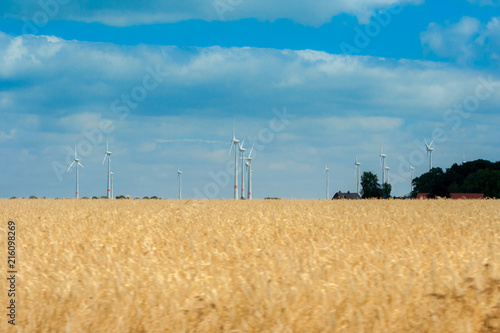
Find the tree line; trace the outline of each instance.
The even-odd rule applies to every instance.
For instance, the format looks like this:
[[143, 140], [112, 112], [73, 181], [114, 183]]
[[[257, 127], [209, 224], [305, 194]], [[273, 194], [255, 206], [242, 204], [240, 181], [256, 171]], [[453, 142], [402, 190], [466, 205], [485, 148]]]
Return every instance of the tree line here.
[[[413, 189], [409, 196], [415, 199], [418, 193], [429, 193], [429, 198], [442, 197], [449, 198], [451, 193], [484, 193], [485, 197], [496, 198], [500, 198], [500, 162], [492, 162], [480, 159], [478, 160], [464, 163], [459, 165], [455, 163], [449, 168], [444, 171], [440, 168], [434, 168], [418, 177], [414, 178], [412, 183]], [[364, 198], [391, 198], [391, 184], [380, 184], [377, 176], [371, 172], [364, 172], [361, 178], [361, 183], [362, 189], [360, 195]]]
[[466, 162], [460, 165], [455, 163], [449, 168], [444, 171], [440, 168], [433, 168], [428, 172], [413, 180], [413, 190], [410, 197], [415, 198], [418, 193], [429, 193], [429, 197], [450, 197], [450, 193], [484, 193], [485, 197], [496, 198], [500, 198], [500, 162], [492, 162], [480, 159], [470, 162]]

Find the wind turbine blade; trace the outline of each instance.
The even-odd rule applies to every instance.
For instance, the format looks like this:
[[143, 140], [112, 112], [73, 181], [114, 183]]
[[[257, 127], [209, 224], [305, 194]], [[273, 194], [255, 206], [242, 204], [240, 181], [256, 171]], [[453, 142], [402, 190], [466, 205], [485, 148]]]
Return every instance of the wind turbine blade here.
[[75, 160], [77, 157], [77, 153], [76, 146], [76, 142], [75, 145], [75, 152], [74, 150], [75, 154]]
[[102, 164], [103, 165], [104, 165], [107, 155], [108, 154], [105, 154]]
[[252, 153], [255, 143], [252, 145], [252, 147], [248, 156], [248, 158], [251, 158]]
[[233, 143], [231, 143], [230, 149], [228, 155], [228, 157], [231, 153], [233, 147]]
[[246, 139], [245, 137], [240, 145], [241, 148], [245, 148], [243, 147], [244, 145], [244, 143]]
[[79, 162], [78, 161], [78, 165], [82, 167], [83, 169], [84, 166]]
[[68, 173], [69, 171], [75, 162], [74, 160], [70, 165], [68, 169], [67, 170]]
[[434, 139], [433, 139], [430, 144], [429, 147], [431, 147], [434, 141]]

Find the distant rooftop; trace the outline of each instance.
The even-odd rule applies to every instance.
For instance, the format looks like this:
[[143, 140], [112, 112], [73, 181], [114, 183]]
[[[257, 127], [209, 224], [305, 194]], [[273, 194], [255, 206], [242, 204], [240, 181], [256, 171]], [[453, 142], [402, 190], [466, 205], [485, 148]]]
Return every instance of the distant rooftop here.
[[332, 200], [337, 199], [349, 199], [354, 200], [361, 199], [360, 195], [357, 193], [352, 193], [348, 191], [347, 193], [343, 193], [339, 191], [340, 192], [335, 193], [335, 194], [332, 199]]

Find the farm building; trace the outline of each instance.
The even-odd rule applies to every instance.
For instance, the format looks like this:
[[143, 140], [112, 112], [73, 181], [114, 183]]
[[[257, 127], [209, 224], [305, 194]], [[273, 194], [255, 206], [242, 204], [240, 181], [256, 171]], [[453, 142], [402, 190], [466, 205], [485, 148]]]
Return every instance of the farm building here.
[[[484, 193], [450, 193], [450, 198], [453, 199], [484, 199]], [[418, 193], [417, 195], [417, 199], [427, 199], [429, 194], [430, 193]]]
[[361, 199], [360, 195], [357, 193], [351, 193], [348, 191], [347, 193], [343, 193], [339, 191], [333, 196], [332, 200], [337, 199], [349, 199], [354, 200]]

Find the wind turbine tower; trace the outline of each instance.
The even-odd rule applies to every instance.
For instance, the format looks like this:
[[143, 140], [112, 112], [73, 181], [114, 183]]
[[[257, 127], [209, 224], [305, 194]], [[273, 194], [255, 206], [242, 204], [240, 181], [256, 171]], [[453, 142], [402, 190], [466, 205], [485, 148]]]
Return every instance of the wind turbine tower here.
[[386, 161], [387, 155], [383, 153], [383, 144], [382, 144], [380, 156], [382, 171], [382, 184], [385, 184], [386, 182]]
[[182, 199], [182, 172], [179, 168], [177, 172], [178, 173], [179, 187], [179, 200]]
[[114, 173], [112, 172], [110, 173], [111, 179], [111, 199], [114, 199], [113, 184], [114, 186]]
[[239, 151], [241, 155], [242, 172], [241, 177], [241, 199], [244, 199], [245, 197], [244, 182], [245, 184], [245, 159], [244, 154], [246, 150], [243, 146], [244, 144], [245, 138], [239, 146], [238, 144]]
[[252, 174], [253, 172], [251, 167], [252, 161], [252, 154], [254, 146], [253, 144], [252, 147], [248, 156], [245, 163], [246, 163], [248, 170], [248, 193], [247, 198], [251, 200], [252, 198]]
[[357, 192], [359, 195], [360, 191], [360, 167], [361, 163], [357, 161], [357, 154], [356, 156], [355, 162], [356, 174]]
[[83, 167], [83, 165], [82, 165], [77, 157], [76, 144], [75, 145], [75, 156], [74, 160], [70, 165], [67, 171], [68, 173], [73, 165], [74, 164], [76, 164], [76, 199], [80, 198], [79, 197], [79, 173], [78, 168], [79, 166]]
[[108, 161], [108, 169], [107, 188], [107, 198], [110, 199], [111, 197], [111, 187], [110, 189], [111, 183], [111, 161], [110, 157], [112, 153], [109, 151], [108, 138], [107, 140], [107, 145], [104, 159], [103, 160], [103, 166], [106, 159], [107, 157]]
[[434, 150], [434, 148], [432, 148], [432, 145], [434, 141], [433, 139], [430, 144], [427, 144], [427, 142], [424, 138], [424, 140], [426, 147], [427, 154], [429, 161], [429, 172], [432, 168], [432, 154]]
[[328, 169], [327, 164], [327, 162], [325, 168], [324, 172], [326, 173], [326, 200], [329, 200], [329, 173], [330, 169]]
[[233, 122], [233, 136], [231, 142], [231, 147], [229, 153], [230, 154], [233, 147], [234, 145], [235, 157], [235, 164], [234, 183], [234, 199], [237, 200], [238, 198], [238, 150], [239, 140], [236, 139], [235, 134], [235, 126]]

